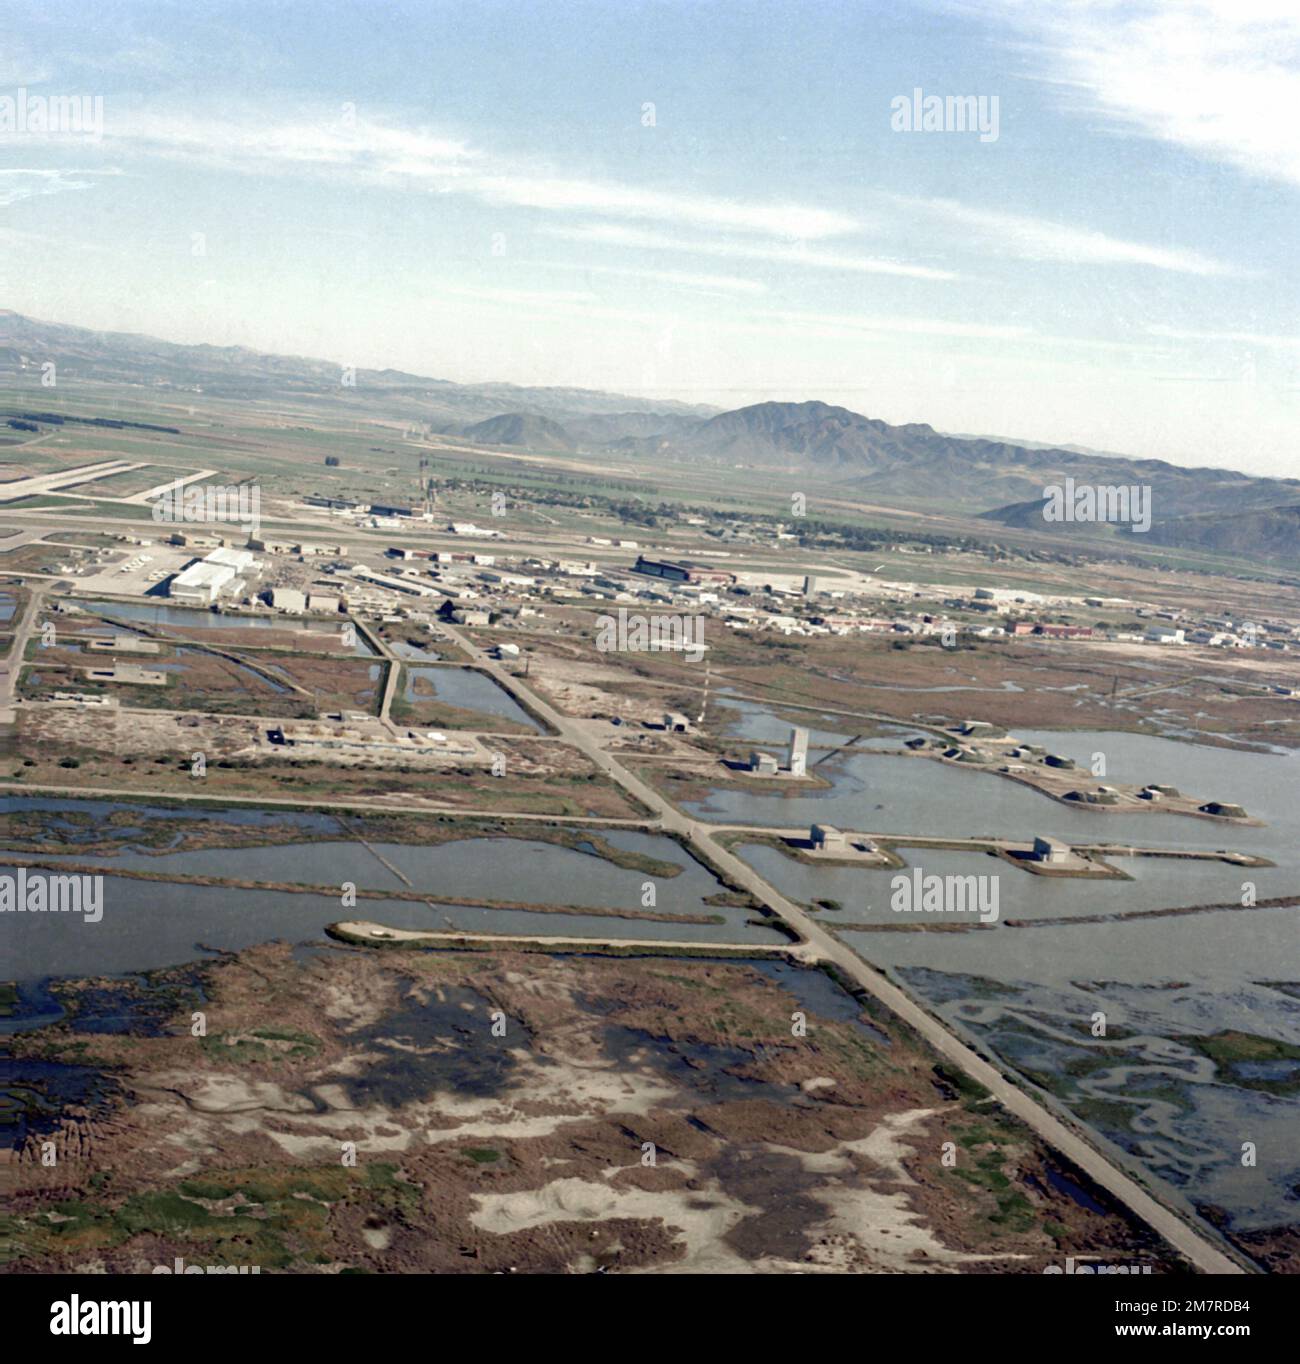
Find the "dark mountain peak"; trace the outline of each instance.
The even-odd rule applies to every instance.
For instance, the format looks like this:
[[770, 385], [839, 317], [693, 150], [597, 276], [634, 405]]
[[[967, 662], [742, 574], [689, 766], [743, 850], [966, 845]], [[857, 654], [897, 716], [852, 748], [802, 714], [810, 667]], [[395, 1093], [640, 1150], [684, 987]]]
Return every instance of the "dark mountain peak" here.
[[877, 468], [883, 460], [908, 458], [914, 445], [933, 434], [930, 427], [895, 428], [841, 406], [819, 401], [791, 402], [768, 401], [721, 414], [700, 424], [685, 442], [693, 454], [762, 465], [856, 467], [865, 472]]
[[805, 424], [830, 421], [845, 424], [861, 423], [868, 420], [845, 408], [814, 400], [799, 402], [766, 401], [719, 414], [705, 423], [705, 427], [742, 427], [758, 430], [782, 430]]

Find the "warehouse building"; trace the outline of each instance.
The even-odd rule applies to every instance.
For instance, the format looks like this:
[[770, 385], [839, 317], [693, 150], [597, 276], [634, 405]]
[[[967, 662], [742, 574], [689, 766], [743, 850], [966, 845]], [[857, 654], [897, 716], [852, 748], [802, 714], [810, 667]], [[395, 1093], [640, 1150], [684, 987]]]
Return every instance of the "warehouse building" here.
[[733, 585], [737, 580], [736, 575], [728, 571], [690, 562], [654, 559], [639, 555], [633, 570], [639, 574], [661, 578], [673, 582], [694, 584], [708, 582]]
[[306, 610], [307, 598], [305, 594], [299, 590], [285, 587], [276, 587], [271, 589], [269, 596], [273, 608], [295, 614], [301, 614]]
[[411, 580], [378, 573], [364, 566], [356, 566], [353, 571], [353, 576], [359, 580], [393, 591], [418, 596], [433, 596], [438, 594], [436, 589]]
[[182, 603], [203, 606], [211, 605], [222, 595], [232, 596], [243, 590], [243, 575], [255, 569], [254, 555], [245, 550], [218, 548], [202, 559], [191, 564], [173, 577], [168, 585], [168, 596]]

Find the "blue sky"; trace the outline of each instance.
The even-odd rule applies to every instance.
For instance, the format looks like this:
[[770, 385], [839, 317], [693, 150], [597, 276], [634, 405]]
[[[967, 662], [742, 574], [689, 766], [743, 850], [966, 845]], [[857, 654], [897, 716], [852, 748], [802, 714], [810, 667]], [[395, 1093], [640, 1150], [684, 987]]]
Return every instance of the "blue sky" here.
[[[769, 398], [825, 398], [893, 422], [926, 421], [947, 431], [1053, 441], [1278, 474], [1297, 474], [1300, 314], [1294, 265], [1300, 190], [1300, 20], [1289, 0], [922, 4], [554, 2], [233, 4], [13, 3], [0, 63], [0, 97], [101, 96], [104, 133], [0, 131], [0, 304], [53, 321], [304, 354], [461, 380], [573, 385], [731, 405]], [[997, 140], [966, 131], [902, 132], [891, 127], [892, 100], [934, 95], [998, 97]]]

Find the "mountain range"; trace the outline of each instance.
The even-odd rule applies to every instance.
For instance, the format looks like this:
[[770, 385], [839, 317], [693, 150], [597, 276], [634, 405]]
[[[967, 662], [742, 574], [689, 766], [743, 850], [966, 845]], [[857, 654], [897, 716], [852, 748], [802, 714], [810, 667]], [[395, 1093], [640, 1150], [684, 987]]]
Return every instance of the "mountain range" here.
[[1071, 478], [1078, 484], [1150, 487], [1152, 522], [1148, 543], [1247, 557], [1293, 568], [1300, 559], [1300, 480], [1262, 478], [1210, 466], [1194, 468], [1067, 447], [948, 435], [922, 423], [895, 425], [820, 401], [763, 402], [728, 411], [664, 400], [641, 400], [593, 390], [457, 384], [394, 370], [357, 370], [352, 384], [341, 382], [341, 366], [322, 360], [261, 354], [245, 348], [176, 344], [137, 334], [92, 331], [0, 311], [0, 375], [30, 382], [33, 368], [52, 358], [63, 375], [90, 381], [144, 386], [158, 393], [201, 393], [220, 399], [328, 404], [416, 421], [446, 435], [489, 446], [538, 452], [608, 452], [624, 458], [680, 462], [814, 477], [843, 496], [900, 504], [937, 505], [1008, 527], [1084, 537], [1129, 537], [1128, 526], [1044, 522], [1044, 490]]
[[949, 502], [953, 509], [1011, 527], [1093, 537], [1132, 533], [1129, 526], [1075, 522], [1049, 524], [1043, 520], [1045, 489], [1066, 484], [1149, 488], [1152, 520], [1149, 543], [1235, 554], [1281, 563], [1296, 558], [1300, 542], [1300, 481], [1261, 478], [1214, 467], [1187, 468], [1162, 461], [946, 435], [925, 424], [894, 425], [815, 400], [795, 403], [766, 402], [693, 420], [677, 414], [660, 422], [655, 434], [637, 434], [625, 413], [567, 426], [552, 420], [542, 427], [500, 417], [462, 434], [504, 445], [569, 450], [602, 445], [619, 452], [817, 477], [838, 491], [893, 501]]

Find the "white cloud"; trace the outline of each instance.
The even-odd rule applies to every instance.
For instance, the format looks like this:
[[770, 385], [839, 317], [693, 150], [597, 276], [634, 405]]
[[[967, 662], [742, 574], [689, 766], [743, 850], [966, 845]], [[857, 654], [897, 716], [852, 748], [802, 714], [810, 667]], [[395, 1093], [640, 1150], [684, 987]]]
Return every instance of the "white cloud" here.
[[[443, 285], [434, 292], [443, 298], [472, 300], [477, 304], [507, 308], [512, 321], [532, 320], [540, 322], [564, 321], [568, 322], [589, 323], [595, 320], [625, 322], [659, 330], [671, 321], [671, 316], [660, 310], [626, 308], [602, 303], [594, 293], [581, 291], [513, 289], [507, 287]], [[579, 329], [568, 334], [574, 342], [585, 334]], [[594, 333], [585, 333], [588, 341]]]
[[536, 290], [515, 289], [492, 286], [473, 286], [445, 285], [438, 289], [441, 294], [475, 299], [483, 301], [530, 306], [556, 304], [564, 305], [594, 303], [597, 297], [588, 291]]
[[591, 212], [608, 216], [690, 223], [699, 227], [754, 232], [795, 239], [824, 237], [852, 231], [857, 225], [852, 218], [837, 212], [800, 205], [745, 202], [703, 195], [649, 190], [618, 183], [561, 179], [532, 175], [509, 174], [477, 177], [472, 188], [489, 200], [551, 210]]
[[615, 225], [594, 224], [568, 228], [554, 227], [541, 229], [548, 235], [567, 240], [642, 249], [698, 254], [852, 273], [880, 274], [939, 281], [951, 281], [960, 277], [949, 271], [882, 258], [809, 248], [805, 246], [703, 238], [688, 239], [661, 235], [655, 232]]
[[266, 172], [283, 169], [348, 171], [368, 179], [390, 175], [419, 176], [434, 179], [459, 176], [476, 157], [464, 140], [367, 121], [350, 121], [342, 106], [330, 117], [318, 121], [307, 119], [268, 125], [238, 123], [185, 116], [172, 109], [114, 117], [106, 131], [105, 143], [122, 152], [132, 151], [248, 171]]
[[0, 206], [6, 206], [30, 198], [59, 193], [68, 190], [79, 190], [93, 187], [93, 180], [75, 178], [81, 176], [115, 172], [90, 172], [52, 169], [4, 168], [0, 172]]
[[793, 324], [877, 333], [993, 340], [1017, 340], [1032, 336], [1031, 328], [1013, 325], [955, 322], [941, 319], [875, 316], [854, 314], [829, 314], [798, 311], [770, 311], [765, 315], [777, 321]]
[[757, 333], [773, 336], [789, 336], [792, 331], [818, 336], [852, 337], [860, 341], [884, 340], [901, 336], [998, 340], [1019, 340], [1031, 337], [1030, 329], [1022, 326], [952, 322], [940, 319], [824, 313], [756, 307], [722, 315], [630, 308], [607, 304], [591, 291], [517, 288], [506, 286], [448, 284], [436, 288], [440, 296], [505, 306], [539, 320], [562, 318], [588, 323], [594, 320], [634, 322], [660, 328], [669, 323], [706, 334]]
[[131, 39], [128, 44], [114, 52], [96, 51], [93, 58], [93, 66], [96, 71], [126, 72], [135, 75], [142, 73], [154, 78], [163, 73], [172, 73], [181, 68], [184, 63], [180, 53], [156, 36], [145, 36]]
[[754, 296], [765, 294], [768, 288], [761, 282], [728, 275], [701, 274], [675, 270], [660, 270], [570, 262], [531, 261], [518, 263], [532, 268], [559, 269], [626, 279], [631, 281], [664, 284], [703, 292]]
[[844, 213], [805, 204], [730, 198], [561, 175], [474, 149], [461, 140], [369, 120], [348, 123], [339, 117], [266, 126], [202, 119], [177, 119], [171, 110], [114, 122], [110, 131], [113, 148], [181, 158], [244, 171], [272, 172], [290, 169], [350, 174], [367, 183], [401, 180], [419, 183], [437, 192], [466, 194], [485, 202], [624, 219], [675, 222], [699, 228], [763, 234], [778, 238], [817, 239], [855, 231], [858, 222]]
[[1267, 349], [1271, 348], [1286, 349], [1300, 348], [1300, 337], [1229, 331], [1193, 331], [1177, 329], [1162, 325], [1151, 325], [1145, 329], [1153, 336], [1176, 340], [1202, 342], [1217, 344], [1243, 345]]
[[1232, 166], [1256, 176], [1300, 185], [1300, 142], [1295, 133], [1300, 105], [1300, 11], [1292, 0], [1074, 0], [1045, 5], [1039, 0], [989, 0], [976, 8], [1008, 21], [1027, 37], [1067, 104], [1086, 116], [1106, 118], [1112, 127], [1176, 145], [1212, 161]]
[[0, 54], [0, 87], [38, 86], [51, 78], [51, 73], [46, 63], [36, 58], [27, 47], [14, 41], [11, 33], [6, 35], [5, 49]]
[[923, 199], [889, 195], [893, 202], [976, 232], [989, 247], [1019, 259], [1107, 265], [1138, 265], [1173, 272], [1206, 277], [1246, 274], [1237, 267], [1190, 250], [1162, 247], [1114, 238], [1096, 230], [1064, 224], [1032, 216], [975, 208], [944, 197]]
[[119, 259], [130, 258], [130, 253], [119, 247], [100, 242], [68, 237], [58, 234], [0, 227], [0, 240], [9, 249], [15, 252], [26, 250], [29, 256], [38, 253], [47, 260], [55, 249], [68, 252], [72, 257], [84, 254], [106, 255]]

